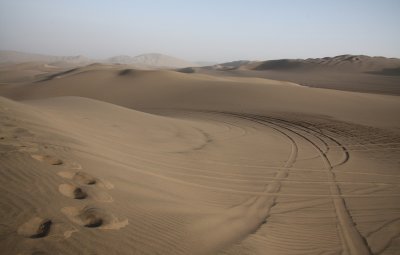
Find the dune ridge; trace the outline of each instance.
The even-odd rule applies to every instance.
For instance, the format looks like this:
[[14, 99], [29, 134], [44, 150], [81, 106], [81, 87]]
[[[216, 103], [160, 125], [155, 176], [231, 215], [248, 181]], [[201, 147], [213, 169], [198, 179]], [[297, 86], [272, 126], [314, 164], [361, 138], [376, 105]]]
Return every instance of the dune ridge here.
[[287, 81], [313, 87], [372, 93], [392, 94], [399, 95], [400, 91], [398, 85], [400, 82], [398, 70], [400, 66], [400, 59], [396, 58], [374, 57], [359, 55], [340, 55], [340, 56], [320, 58], [300, 59], [284, 59], [261, 61], [237, 61], [211, 66], [200, 68], [194, 68], [191, 72], [203, 73], [222, 76], [255, 77]]

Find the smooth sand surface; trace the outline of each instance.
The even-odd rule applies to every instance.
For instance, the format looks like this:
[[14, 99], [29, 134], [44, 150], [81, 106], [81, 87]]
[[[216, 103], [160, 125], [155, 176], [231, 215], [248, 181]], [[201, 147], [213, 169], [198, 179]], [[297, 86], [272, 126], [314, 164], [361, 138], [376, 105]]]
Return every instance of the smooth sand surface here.
[[129, 69], [118, 66], [93, 65], [57, 74], [51, 72], [29, 81], [8, 83], [0, 86], [0, 197], [0, 250], [5, 254], [382, 254], [397, 254], [400, 249], [400, 180], [399, 169], [400, 147], [400, 99], [394, 96], [310, 88], [291, 83], [257, 78], [228, 77], [170, 71], [148, 71]]

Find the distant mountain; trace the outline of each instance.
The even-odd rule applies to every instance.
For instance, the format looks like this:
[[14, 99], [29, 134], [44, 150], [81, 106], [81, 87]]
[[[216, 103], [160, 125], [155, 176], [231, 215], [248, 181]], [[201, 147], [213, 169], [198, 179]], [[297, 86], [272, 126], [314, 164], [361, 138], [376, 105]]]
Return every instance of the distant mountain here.
[[116, 56], [106, 59], [105, 62], [113, 64], [113, 63], [116, 64], [130, 64], [132, 62], [132, 58], [131, 56], [123, 55], [120, 55]]
[[105, 61], [108, 63], [113, 63], [144, 66], [151, 67], [179, 68], [199, 66], [197, 64], [193, 63], [180, 59], [171, 56], [155, 53], [150, 53], [148, 54], [144, 54], [133, 57], [123, 55], [121, 56], [117, 56], [110, 58]]
[[248, 64], [252, 62], [248, 60], [237, 60], [239, 61], [235, 61], [218, 64], [211, 67], [212, 69], [225, 70], [232, 70], [240, 68], [240, 67], [248, 65]]
[[175, 68], [184, 69], [183, 72], [196, 72], [200, 71], [196, 69], [191, 70], [183, 68], [204, 66], [201, 69], [219, 71], [239, 70], [292, 72], [299, 71], [329, 71], [352, 72], [358, 72], [388, 75], [400, 75], [400, 59], [394, 58], [378, 57], [374, 57], [362, 55], [343, 55], [332, 57], [301, 59], [284, 59], [261, 61], [255, 61], [243, 60], [235, 61], [213, 65], [204, 65], [210, 62], [202, 62], [196, 63], [190, 62], [170, 56], [156, 53], [152, 53], [135, 56], [122, 55], [113, 57], [103, 60], [94, 60], [81, 55], [75, 56], [55, 56], [40, 54], [27, 53], [15, 51], [0, 51], [0, 64], [17, 64], [31, 62], [35, 62], [60, 67], [71, 67], [88, 65], [94, 63], [121, 64], [134, 66], [138, 68]]
[[85, 65], [95, 62], [87, 57], [81, 55], [75, 56], [55, 56], [29, 53], [13, 51], [0, 51], [0, 64], [4, 64], [6, 63], [11, 64], [15, 64], [29, 62], [40, 62], [48, 64], [59, 65]]
[[197, 64], [199, 66], [211, 66], [216, 65], [220, 62], [206, 61], [197, 61], [193, 63]]
[[221, 64], [214, 66], [214, 69], [221, 70], [233, 70], [237, 69], [246, 70], [269, 71], [312, 71], [314, 70], [360, 72], [379, 72], [383, 71], [387, 73], [393, 73], [400, 68], [400, 59], [395, 58], [373, 57], [362, 55], [339, 55], [341, 56], [319, 58], [299, 59], [284, 59], [261, 61], [237, 61]]
[[81, 55], [77, 56], [55, 56], [12, 51], [0, 51], [0, 64], [16, 64], [30, 62], [37, 62], [59, 66], [80, 66], [95, 63], [106, 63], [119, 64], [134, 65], [138, 67], [174, 68], [195, 67], [199, 65], [187, 61], [170, 56], [156, 53], [144, 54], [132, 57], [125, 55], [116, 56], [103, 60], [94, 60]]

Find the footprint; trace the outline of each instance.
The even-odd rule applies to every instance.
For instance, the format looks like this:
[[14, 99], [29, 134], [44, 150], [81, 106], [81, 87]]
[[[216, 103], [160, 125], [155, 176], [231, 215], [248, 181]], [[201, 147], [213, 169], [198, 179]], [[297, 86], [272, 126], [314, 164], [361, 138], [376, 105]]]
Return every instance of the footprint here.
[[80, 170], [82, 169], [82, 166], [78, 163], [74, 162], [72, 163], [71, 164], [71, 169]]
[[34, 238], [38, 238], [43, 237], [47, 235], [50, 229], [51, 224], [52, 224], [51, 220], [38, 217], [34, 217], [19, 227], [17, 233], [25, 237]]
[[81, 226], [92, 228], [107, 229], [111, 230], [120, 229], [128, 225], [128, 219], [123, 220], [121, 221], [117, 218], [111, 214], [99, 208], [88, 206], [82, 208], [70, 207], [66, 207], [61, 210], [71, 221]]
[[114, 188], [114, 185], [108, 181], [99, 178], [98, 181], [98, 185], [103, 188], [110, 190]]
[[31, 155], [31, 157], [39, 161], [44, 162], [51, 165], [59, 165], [63, 164], [63, 162], [62, 160], [50, 155], [44, 155], [35, 154]]
[[88, 207], [90, 208], [86, 208], [80, 212], [77, 216], [77, 218], [83, 226], [88, 227], [97, 227], [101, 226], [104, 222], [104, 218], [103, 220], [104, 215], [101, 214], [103, 213], [96, 208], [92, 208]]
[[80, 172], [76, 172], [73, 176], [72, 179], [80, 184], [82, 184], [91, 185], [96, 184], [97, 180], [92, 176], [84, 172], [78, 171]]
[[72, 221], [77, 224], [81, 226], [92, 228], [98, 227], [105, 223], [105, 219], [107, 216], [103, 211], [97, 208], [88, 206], [81, 209], [80, 209], [73, 207], [67, 207], [62, 209], [62, 212]]
[[74, 177], [75, 173], [73, 172], [66, 171], [62, 171], [57, 173], [60, 177], [68, 179], [72, 179]]
[[110, 190], [114, 188], [113, 184], [105, 180], [98, 178], [96, 178], [89, 174], [81, 171], [76, 172], [64, 171], [60, 171], [62, 172], [58, 172], [58, 175], [64, 178], [73, 180], [74, 181], [81, 185], [94, 185], [94, 184], [99, 187]]
[[64, 195], [71, 198], [76, 199], [83, 199], [87, 197], [87, 195], [80, 187], [70, 184], [62, 184], [60, 185], [59, 186], [59, 192]]

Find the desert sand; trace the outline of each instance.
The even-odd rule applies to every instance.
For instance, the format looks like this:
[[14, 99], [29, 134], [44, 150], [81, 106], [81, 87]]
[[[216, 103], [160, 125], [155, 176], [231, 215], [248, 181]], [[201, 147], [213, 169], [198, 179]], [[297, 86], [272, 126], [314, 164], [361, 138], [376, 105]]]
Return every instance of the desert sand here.
[[[5, 254], [275, 254], [399, 254], [400, 246], [400, 101], [398, 96], [344, 91], [303, 86], [296, 83], [268, 79], [237, 73], [233, 75], [211, 71], [142, 70], [130, 68], [124, 65], [96, 64], [68, 69], [31, 62], [27, 67], [2, 67], [0, 93], [0, 250]], [[349, 90], [356, 90], [361, 83], [357, 83]]]
[[323, 88], [362, 92], [400, 95], [400, 90], [398, 85], [400, 84], [400, 59], [396, 58], [373, 57], [362, 55], [340, 55], [340, 56], [320, 58], [302, 59], [285, 59], [261, 61], [237, 61], [211, 66], [201, 68], [181, 69], [182, 72], [196, 72], [217, 75], [257, 77], [288, 81], [307, 86]]

